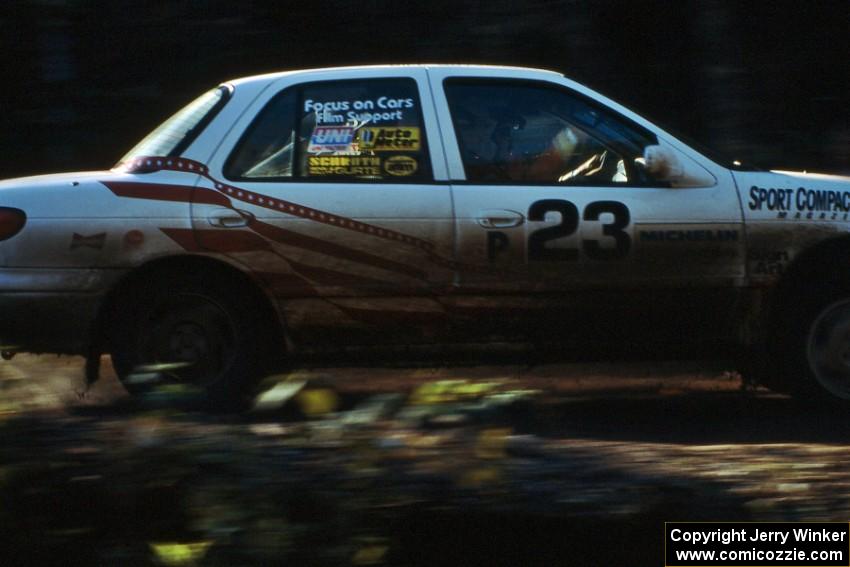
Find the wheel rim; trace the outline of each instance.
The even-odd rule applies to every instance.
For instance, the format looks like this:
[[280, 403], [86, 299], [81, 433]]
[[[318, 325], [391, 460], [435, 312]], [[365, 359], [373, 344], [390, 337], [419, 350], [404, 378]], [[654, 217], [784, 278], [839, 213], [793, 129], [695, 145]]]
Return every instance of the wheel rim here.
[[191, 294], [177, 294], [157, 303], [143, 322], [138, 345], [138, 360], [140, 364], [187, 363], [183, 368], [163, 372], [173, 379], [202, 386], [208, 386], [220, 378], [232, 364], [236, 350], [236, 343], [233, 323], [225, 310], [206, 296]]
[[832, 304], [823, 310], [812, 325], [809, 334], [807, 349], [809, 366], [818, 382], [827, 390], [834, 395], [844, 399], [850, 399], [850, 298]]

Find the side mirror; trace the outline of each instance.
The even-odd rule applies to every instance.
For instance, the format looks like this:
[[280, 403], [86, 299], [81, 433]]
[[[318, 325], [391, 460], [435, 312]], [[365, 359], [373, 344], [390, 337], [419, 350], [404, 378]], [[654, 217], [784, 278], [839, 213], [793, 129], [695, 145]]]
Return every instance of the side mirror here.
[[673, 149], [659, 145], [650, 145], [645, 148], [643, 158], [637, 158], [635, 162], [656, 180], [669, 183], [674, 187], [708, 187], [716, 184], [716, 178], [698, 164], [683, 156], [687, 161], [683, 161]]

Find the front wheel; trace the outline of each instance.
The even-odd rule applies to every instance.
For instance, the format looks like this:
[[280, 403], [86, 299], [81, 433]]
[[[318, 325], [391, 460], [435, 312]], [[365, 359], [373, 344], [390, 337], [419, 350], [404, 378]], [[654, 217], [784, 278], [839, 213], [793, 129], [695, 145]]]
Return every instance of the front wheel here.
[[815, 380], [825, 391], [839, 399], [850, 402], [850, 298], [842, 298], [828, 304], [819, 311], [809, 327], [805, 346], [808, 369]]
[[260, 375], [269, 356], [268, 342], [260, 331], [258, 307], [248, 294], [241, 293], [238, 287], [196, 277], [168, 279], [149, 286], [136, 286], [125, 294], [120, 309], [112, 352], [114, 367], [125, 386], [131, 394], [145, 393], [151, 386], [150, 382], [137, 382], [139, 375], [156, 371], [162, 380], [190, 385], [201, 389], [210, 405], [218, 409], [234, 409], [241, 406], [249, 389]]
[[788, 393], [804, 402], [827, 402], [850, 407], [850, 291], [842, 284], [809, 289], [804, 295], [797, 295], [797, 301], [787, 302], [774, 320], [773, 334], [766, 342], [759, 366], [758, 380], [774, 390]]

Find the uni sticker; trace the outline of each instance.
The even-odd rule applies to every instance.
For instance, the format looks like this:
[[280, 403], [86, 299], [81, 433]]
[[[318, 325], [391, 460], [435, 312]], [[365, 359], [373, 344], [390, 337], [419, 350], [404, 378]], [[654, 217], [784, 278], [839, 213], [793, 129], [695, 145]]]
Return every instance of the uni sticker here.
[[354, 140], [355, 133], [353, 126], [316, 126], [311, 136], [307, 151], [309, 153], [332, 152], [344, 152], [353, 150], [352, 144]]

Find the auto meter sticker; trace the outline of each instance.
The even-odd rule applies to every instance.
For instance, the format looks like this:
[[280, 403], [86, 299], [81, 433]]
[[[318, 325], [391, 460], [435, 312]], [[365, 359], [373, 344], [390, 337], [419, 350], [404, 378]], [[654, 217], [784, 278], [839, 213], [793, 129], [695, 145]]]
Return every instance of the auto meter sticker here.
[[381, 174], [381, 159], [377, 157], [367, 156], [310, 156], [308, 159], [308, 174], [311, 176], [334, 175], [353, 176], [374, 176], [379, 177]]
[[400, 155], [387, 158], [384, 164], [384, 170], [389, 174], [395, 176], [408, 176], [413, 174], [417, 171], [418, 165], [416, 160], [412, 157]]
[[353, 143], [355, 135], [354, 127], [350, 126], [325, 126], [317, 125], [312, 133], [308, 147], [306, 152], [315, 154], [326, 152], [348, 152], [354, 150]]
[[747, 205], [750, 211], [765, 211], [776, 212], [777, 219], [838, 220], [846, 221], [850, 218], [850, 192], [845, 191], [808, 189], [804, 187], [792, 188], [766, 188], [753, 185], [749, 191], [749, 200]]
[[364, 151], [420, 151], [420, 129], [416, 127], [361, 127], [357, 133], [358, 147]]
[[400, 121], [404, 119], [404, 110], [415, 108], [414, 98], [393, 98], [385, 96], [381, 97], [359, 100], [316, 101], [310, 98], [304, 101], [303, 112], [308, 113], [315, 113], [318, 125], [337, 124], [341, 125], [352, 122], [357, 123], [374, 123]]

